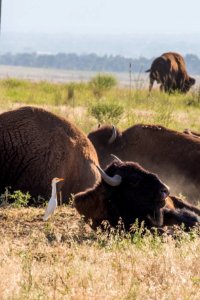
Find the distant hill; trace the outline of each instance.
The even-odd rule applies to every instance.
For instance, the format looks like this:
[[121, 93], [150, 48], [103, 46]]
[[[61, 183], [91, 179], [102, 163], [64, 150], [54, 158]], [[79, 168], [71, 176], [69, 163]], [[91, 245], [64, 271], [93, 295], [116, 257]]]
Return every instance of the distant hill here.
[[149, 59], [158, 56], [164, 52], [173, 51], [179, 52], [183, 55], [190, 53], [194, 54], [200, 57], [200, 34], [186, 34], [182, 35], [170, 34], [139, 34], [109, 35], [111, 34], [103, 35], [99, 34], [95, 35], [90, 35], [63, 33], [54, 33], [50, 34], [38, 33], [27, 33], [1, 32], [0, 41], [0, 54], [10, 53], [14, 54], [19, 53], [34, 53], [47, 54], [68, 53], [75, 53], [79, 55], [94, 53], [100, 56], [109, 55], [135, 58], [144, 57]]
[[[145, 72], [150, 66], [153, 59], [142, 57], [136, 58], [138, 59], [124, 57], [119, 55], [114, 56], [110, 55], [99, 56], [95, 54], [79, 55], [75, 53], [71, 53], [67, 54], [63, 53], [53, 54], [22, 53], [17, 54], [8, 53], [0, 55], [0, 64], [2, 65], [23, 66], [28, 67], [51, 68], [66, 70], [94, 71], [99, 72], [128, 72], [130, 67], [132, 72], [139, 73]], [[187, 54], [185, 57], [188, 72], [191, 74], [200, 74], [200, 59], [195, 55], [191, 54]]]

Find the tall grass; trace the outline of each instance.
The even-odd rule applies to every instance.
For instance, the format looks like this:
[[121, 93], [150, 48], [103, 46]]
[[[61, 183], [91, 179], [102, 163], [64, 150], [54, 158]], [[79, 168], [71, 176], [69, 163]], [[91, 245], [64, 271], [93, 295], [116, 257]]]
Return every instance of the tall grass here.
[[[149, 97], [147, 89], [132, 88], [131, 95], [129, 88], [115, 86], [108, 89], [99, 100], [97, 99], [91, 86], [91, 83], [80, 83], [58, 84], [46, 82], [34, 82], [12, 79], [0, 80], [0, 93], [1, 97], [0, 106], [0, 111], [6, 111], [24, 105], [34, 105], [41, 106], [55, 112], [68, 118], [82, 128], [86, 132], [90, 131], [98, 122], [97, 118], [93, 115], [91, 107], [109, 107], [101, 117], [103, 121], [116, 123], [122, 129], [126, 128], [136, 123], [143, 123], [160, 124], [181, 131], [187, 128], [191, 128], [195, 130], [200, 130], [200, 119], [199, 115], [200, 107], [199, 89], [198, 87], [185, 95], [176, 93], [170, 95], [154, 90]], [[113, 117], [109, 120], [109, 116], [108, 112], [111, 106], [121, 107], [120, 119], [116, 117], [116, 122]]]

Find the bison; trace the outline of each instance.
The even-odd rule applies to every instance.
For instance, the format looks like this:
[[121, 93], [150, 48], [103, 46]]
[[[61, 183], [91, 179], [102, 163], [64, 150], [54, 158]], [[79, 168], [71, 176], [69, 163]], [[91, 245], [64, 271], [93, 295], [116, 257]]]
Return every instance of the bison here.
[[150, 72], [150, 80], [149, 91], [151, 91], [153, 86], [154, 81], [160, 84], [160, 90], [164, 90], [166, 92], [172, 92], [176, 90], [180, 92], [185, 93], [195, 84], [195, 79], [189, 76], [186, 70], [185, 62], [183, 58], [180, 54], [172, 52], [168, 52], [163, 54], [152, 62], [151, 68], [145, 72]]
[[24, 107], [19, 109], [7, 112], [0, 115], [0, 192], [3, 193], [6, 187], [11, 186], [12, 190], [16, 190], [29, 191], [33, 197], [39, 196], [46, 198], [50, 196], [51, 190], [51, 180], [55, 177], [62, 177], [64, 180], [62, 184], [62, 192], [64, 196], [64, 201], [67, 201], [71, 193], [76, 193], [93, 186], [100, 176], [94, 164], [98, 164], [98, 160], [96, 152], [92, 144], [83, 132], [70, 122], [66, 120], [40, 108], [32, 107]]
[[101, 225], [103, 221], [108, 221], [112, 227], [116, 227], [119, 223], [119, 219], [123, 222], [124, 228], [129, 231], [137, 219], [140, 225], [142, 221], [149, 230], [153, 227], [161, 228], [166, 225], [179, 225], [184, 222], [186, 230], [200, 222], [200, 210], [196, 207], [189, 204], [175, 197], [169, 197], [169, 188], [154, 174], [149, 172], [136, 163], [132, 162], [126, 162], [115, 160], [106, 168], [105, 172], [99, 168], [103, 179], [94, 187], [75, 195], [74, 202], [75, 207], [81, 215], [83, 215], [86, 222], [90, 222], [91, 227], [95, 229]]
[[171, 187], [173, 194], [182, 193], [195, 202], [199, 197], [200, 183], [200, 140], [192, 136], [168, 129], [162, 126], [150, 125], [143, 125], [139, 124], [129, 128], [122, 132], [113, 126], [107, 125], [101, 127], [89, 133], [88, 137], [92, 142], [96, 149], [99, 159], [100, 164], [103, 168], [112, 161], [111, 152], [123, 160], [128, 160], [137, 162], [152, 172], [157, 173], [159, 177]]

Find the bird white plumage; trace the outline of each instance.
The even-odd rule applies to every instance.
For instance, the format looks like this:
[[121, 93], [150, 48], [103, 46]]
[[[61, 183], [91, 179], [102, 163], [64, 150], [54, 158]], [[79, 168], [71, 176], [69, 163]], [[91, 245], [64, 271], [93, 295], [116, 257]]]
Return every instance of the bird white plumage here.
[[57, 206], [57, 197], [56, 184], [59, 182], [65, 180], [62, 178], [58, 178], [56, 177], [52, 179], [52, 192], [51, 197], [48, 203], [43, 220], [46, 221], [54, 212]]

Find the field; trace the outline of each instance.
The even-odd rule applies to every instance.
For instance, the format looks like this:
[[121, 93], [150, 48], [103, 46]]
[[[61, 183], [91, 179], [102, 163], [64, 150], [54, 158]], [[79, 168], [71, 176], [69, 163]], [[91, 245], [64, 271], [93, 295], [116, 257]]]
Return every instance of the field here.
[[[14, 207], [1, 207], [0, 214], [1, 245], [0, 250], [0, 299], [85, 299], [160, 299], [200, 299], [200, 240], [195, 229], [190, 233], [183, 233], [177, 229], [177, 235], [175, 239], [169, 236], [159, 237], [156, 233], [154, 237], [148, 233], [142, 237], [142, 229], [138, 229], [135, 235], [122, 233], [120, 229], [108, 235], [101, 232], [94, 233], [81, 219], [72, 206], [68, 205], [58, 208], [54, 217], [47, 222], [42, 221], [44, 207], [36, 208]], [[135, 81], [131, 88], [118, 85], [109, 88], [106, 84], [94, 84], [85, 82], [73, 83], [52, 83], [45, 81], [35, 82], [8, 78], [0, 81], [0, 111], [2, 112], [26, 105], [33, 105], [40, 106], [67, 118], [75, 123], [87, 133], [101, 122], [113, 123], [122, 129], [126, 128], [136, 123], [143, 123], [160, 124], [181, 131], [187, 128], [200, 131], [200, 90], [198, 86], [186, 95], [175, 94], [169, 95], [161, 93], [156, 89], [150, 96], [142, 81]]]

